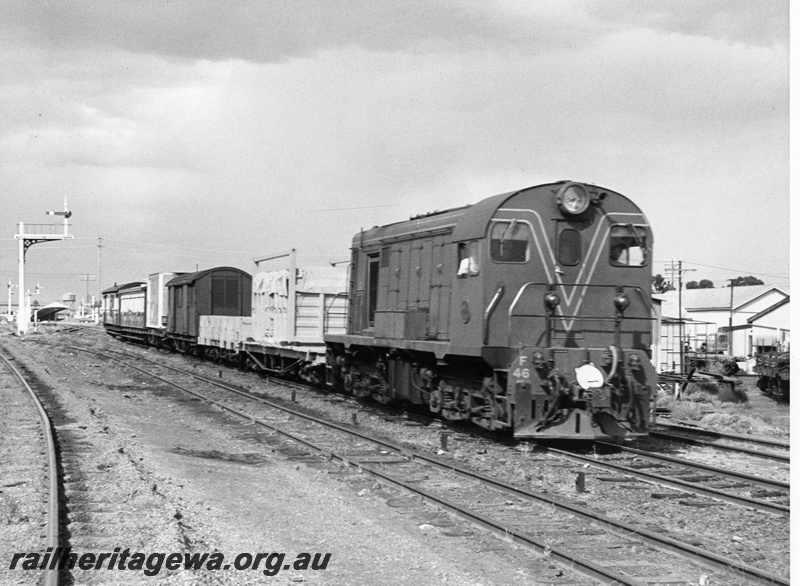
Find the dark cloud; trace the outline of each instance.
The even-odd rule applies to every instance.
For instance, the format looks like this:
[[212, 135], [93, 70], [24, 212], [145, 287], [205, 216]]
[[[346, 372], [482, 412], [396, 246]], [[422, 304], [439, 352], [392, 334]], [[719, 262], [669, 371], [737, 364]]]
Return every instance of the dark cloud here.
[[776, 43], [787, 43], [789, 34], [789, 0], [770, 0], [761, 2], [750, 0], [635, 0], [600, 0], [593, 4], [591, 10], [592, 14], [601, 21], [618, 26], [636, 25], [667, 33], [672, 32], [695, 36], [702, 36], [734, 42], [766, 46]]
[[561, 2], [524, 5], [416, 0], [373, 0], [369, 2], [350, 0], [289, 1], [237, 0], [222, 2], [215, 0], [48, 0], [44, 1], [0, 0], [2, 15], [0, 27], [6, 37], [25, 37], [31, 45], [54, 50], [83, 51], [101, 48], [194, 60], [239, 59], [258, 63], [279, 62], [338, 47], [354, 46], [376, 51], [429, 51], [494, 47], [520, 48], [536, 52], [592, 44], [599, 36], [632, 25], [662, 31], [683, 33], [765, 45], [788, 38], [788, 0], [777, 0], [762, 4], [744, 0], [651, 0], [606, 0], [591, 2]]
[[455, 41], [481, 43], [486, 39], [508, 36], [507, 24], [479, 11], [449, 2], [432, 3], [414, 0], [399, 2], [384, 0], [357, 2], [347, 0], [310, 2], [248, 0], [225, 2], [202, 0], [154, 1], [61, 0], [38, 2], [6, 1], [2, 3], [5, 29], [26, 35], [32, 44], [43, 44], [54, 49], [82, 50], [103, 47], [192, 59], [240, 59], [257, 62], [273, 62], [306, 55], [332, 47], [357, 46], [380, 51], [392, 51], [417, 47], [432, 48]]

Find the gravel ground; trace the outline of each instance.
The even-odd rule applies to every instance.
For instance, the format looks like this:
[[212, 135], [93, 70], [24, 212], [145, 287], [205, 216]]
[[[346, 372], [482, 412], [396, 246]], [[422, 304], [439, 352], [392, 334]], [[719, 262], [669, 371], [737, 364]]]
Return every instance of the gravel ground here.
[[[97, 347], [122, 345], [92, 332], [59, 333], [44, 330], [21, 339], [7, 334], [0, 341], [35, 373], [43, 384], [52, 389], [68, 419], [62, 432], [78, 433], [91, 453], [82, 455], [83, 468], [103, 472], [86, 475], [85, 482], [93, 488], [106, 517], [99, 521], [100, 511], [91, 520], [105, 538], [81, 543], [98, 551], [111, 551], [116, 546], [146, 553], [163, 552], [224, 553], [228, 564], [239, 553], [286, 553], [283, 564], [292, 563], [300, 553], [331, 554], [325, 570], [282, 569], [273, 577], [259, 571], [162, 570], [151, 578], [137, 571], [73, 571], [74, 583], [227, 584], [544, 584], [575, 584], [559, 566], [457, 521], [443, 522], [435, 509], [393, 498], [393, 493], [360, 475], [289, 461], [253, 439], [253, 427], [237, 422], [200, 402], [179, 398], [130, 371], [110, 366], [101, 367], [87, 355], [54, 350], [44, 343], [68, 344], [77, 339], [96, 340]], [[36, 583], [32, 572], [14, 571], [2, 576], [18, 583]], [[225, 377], [241, 378], [249, 386], [269, 386], [257, 378], [225, 370]], [[14, 543], [0, 536], [0, 546], [7, 553], [17, 551]], [[318, 402], [344, 414], [344, 406], [319, 398]], [[380, 418], [363, 412], [358, 415], [374, 424], [387, 424]], [[420, 431], [393, 421], [392, 426], [416, 435]], [[209, 365], [198, 364], [198, 370], [216, 371]], [[181, 357], [158, 355], [182, 363]], [[7, 569], [6, 553], [0, 564]], [[6, 524], [26, 522], [20, 518]]]

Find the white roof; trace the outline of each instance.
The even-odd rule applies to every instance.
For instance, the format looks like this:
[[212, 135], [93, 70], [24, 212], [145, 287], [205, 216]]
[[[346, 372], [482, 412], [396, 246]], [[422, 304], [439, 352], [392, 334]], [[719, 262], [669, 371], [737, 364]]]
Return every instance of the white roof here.
[[[733, 309], [738, 308], [767, 293], [774, 290], [789, 297], [788, 288], [771, 285], [757, 285], [753, 286], [732, 287], [716, 288], [683, 290], [681, 298], [682, 309], [690, 311], [718, 309], [727, 309], [731, 307], [731, 290], [733, 294]], [[674, 303], [676, 309], [678, 304], [678, 291], [670, 291], [662, 295], [665, 300], [664, 306]], [[672, 315], [677, 317], [677, 308]]]

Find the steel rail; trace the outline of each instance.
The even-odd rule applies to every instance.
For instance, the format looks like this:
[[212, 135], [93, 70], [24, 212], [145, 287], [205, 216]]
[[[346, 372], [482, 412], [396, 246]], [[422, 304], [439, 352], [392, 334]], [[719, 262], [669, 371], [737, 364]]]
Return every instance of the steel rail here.
[[[419, 460], [485, 483], [512, 495], [542, 502], [586, 520], [600, 522], [623, 532], [643, 538], [658, 548], [687, 556], [711, 568], [756, 579], [763, 583], [788, 586], [790, 581], [732, 558], [727, 558], [692, 545], [589, 511], [568, 504], [547, 495], [533, 493], [496, 479], [425, 454], [412, 451], [385, 440], [373, 437], [341, 425], [294, 410], [199, 374], [156, 362], [145, 357], [132, 356], [162, 368], [200, 379], [208, 383], [300, 418], [344, 432], [394, 451], [410, 459]], [[114, 360], [177, 387], [183, 387], [115, 357], [106, 355], [96, 351], [78, 347], [71, 348]], [[354, 458], [341, 457], [341, 461], [360, 466]], [[288, 434], [267, 424], [263, 422], [259, 424], [284, 435]], [[247, 420], [255, 421], [249, 414], [237, 414]], [[326, 455], [330, 455], [329, 450], [314, 448]], [[307, 445], [306, 440], [297, 437], [296, 442]], [[236, 411], [226, 406], [221, 405], [225, 410]], [[184, 389], [192, 395], [196, 392]], [[416, 488], [412, 487], [408, 489], [417, 492]]]
[[[549, 551], [551, 557], [589, 577], [600, 580], [607, 584], [627, 586], [647, 586], [644, 582], [625, 577], [621, 577], [599, 565], [570, 555], [566, 552], [548, 545], [529, 536], [509, 528], [487, 517], [411, 484], [386, 474], [370, 466], [358, 462], [358, 458], [354, 458], [339, 454], [319, 446], [308, 440], [206, 396], [120, 359], [111, 357], [122, 364], [170, 385], [239, 417], [268, 429], [290, 440], [325, 456], [330, 460], [335, 459], [347, 465], [353, 465], [381, 480], [420, 496], [423, 500], [434, 503], [455, 514], [471, 522], [491, 530], [501, 536], [540, 552]], [[170, 369], [185, 375], [190, 375], [219, 387], [314, 422], [343, 431], [411, 456], [416, 455], [389, 442], [379, 441], [360, 433], [354, 433], [346, 428], [276, 405], [246, 392], [194, 373], [190, 373], [170, 366], [155, 364], [159, 367]], [[73, 347], [72, 348], [101, 356], [99, 352]], [[142, 357], [143, 361], [154, 362]]]
[[635, 454], [644, 457], [695, 468], [723, 476], [738, 480], [745, 480], [769, 488], [774, 489], [789, 490], [790, 486], [787, 482], [766, 479], [745, 473], [741, 473], [687, 460], [671, 457], [656, 453], [618, 445], [602, 441], [596, 441], [595, 443], [622, 451]]
[[592, 458], [575, 454], [555, 448], [545, 448], [549, 451], [576, 462], [588, 464], [595, 467], [616, 472], [680, 490], [697, 494], [739, 505], [788, 515], [790, 511], [789, 507], [765, 501], [760, 501], [747, 497], [726, 493], [717, 489], [703, 487], [683, 480], [670, 478], [656, 474], [628, 468], [614, 463], [598, 461]]
[[712, 437], [720, 439], [728, 439], [748, 442], [761, 445], [777, 447], [788, 449], [790, 448], [790, 443], [769, 438], [726, 433], [688, 426], [668, 423], [658, 422], [657, 425], [668, 429]]
[[788, 463], [791, 458], [787, 455], [771, 453], [723, 444], [715, 443], [711, 441], [703, 440], [667, 433], [650, 430], [649, 434], [651, 437], [673, 441], [690, 445], [709, 447], [722, 450], [737, 452]]
[[[47, 546], [53, 549], [54, 555], [58, 552], [59, 540], [59, 493], [58, 468], [55, 444], [50, 420], [39, 398], [21, 374], [4, 354], [0, 354], [0, 356], [8, 368], [19, 381], [27, 391], [36, 407], [42, 426], [47, 451], [49, 484], [48, 509], [46, 540]], [[46, 586], [59, 586], [59, 568], [46, 568], [44, 576], [44, 582]]]

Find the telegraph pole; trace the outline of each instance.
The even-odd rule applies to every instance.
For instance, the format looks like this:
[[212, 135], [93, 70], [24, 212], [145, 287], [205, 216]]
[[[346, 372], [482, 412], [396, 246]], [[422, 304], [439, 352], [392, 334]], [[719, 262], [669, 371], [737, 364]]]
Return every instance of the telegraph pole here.
[[103, 245], [102, 242], [104, 237], [98, 237], [98, 265], [97, 286], [98, 290], [97, 295], [97, 299], [100, 300], [101, 298], [101, 286], [102, 264], [101, 253]]
[[734, 283], [736, 279], [729, 279], [730, 285], [730, 303], [729, 324], [727, 350], [729, 355], [732, 356], [734, 355], [733, 350], [733, 323], [734, 301]]
[[66, 196], [64, 199], [64, 212], [49, 211], [45, 214], [63, 216], [63, 233], [58, 233], [53, 229], [58, 228], [58, 224], [40, 224], [28, 225], [29, 230], [26, 234], [23, 222], [19, 222], [19, 233], [14, 235], [19, 241], [19, 281], [18, 285], [19, 297], [17, 320], [17, 335], [22, 335], [27, 332], [30, 320], [30, 309], [28, 296], [24, 294], [25, 290], [24, 281], [24, 272], [25, 254], [30, 246], [37, 243], [48, 242], [73, 238], [73, 235], [69, 234], [69, 225], [68, 220], [72, 214], [68, 209]]
[[80, 275], [80, 281], [86, 281], [86, 296], [85, 301], [83, 305], [84, 308], [90, 304], [89, 287], [89, 281], [96, 281], [96, 274], [91, 274], [86, 273]]
[[682, 315], [682, 276], [683, 272], [691, 272], [697, 269], [686, 269], [682, 268], [682, 260], [671, 259], [669, 265], [665, 265], [665, 272], [671, 275], [672, 281], [677, 274], [678, 286], [678, 306], [679, 311], [678, 315], [679, 335], [679, 372], [684, 373], [685, 354], [683, 338], [683, 325], [684, 321]]

